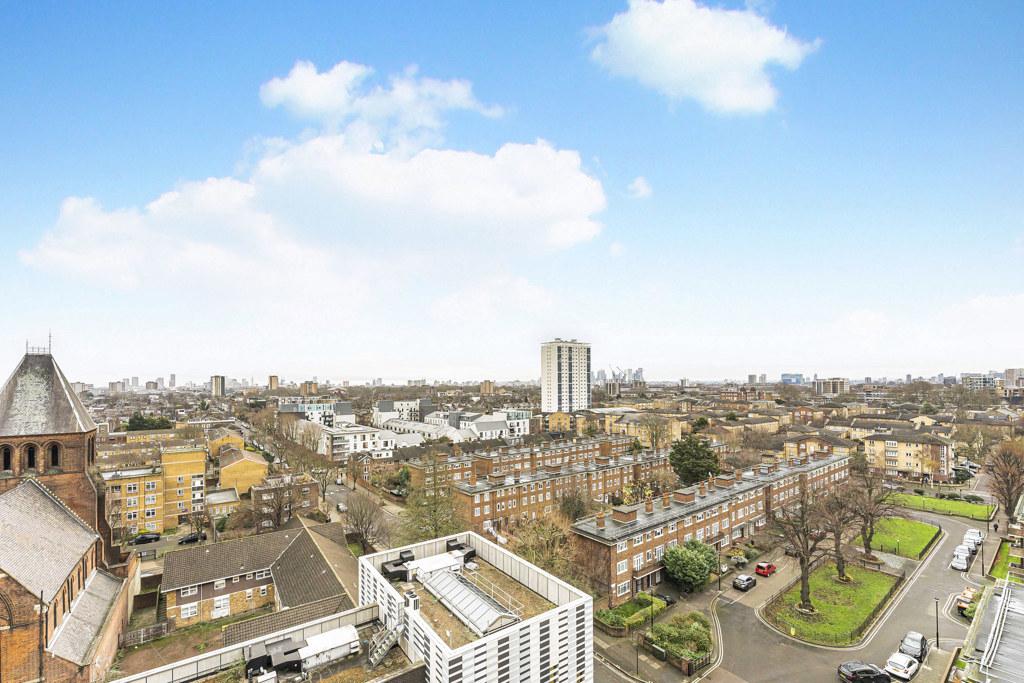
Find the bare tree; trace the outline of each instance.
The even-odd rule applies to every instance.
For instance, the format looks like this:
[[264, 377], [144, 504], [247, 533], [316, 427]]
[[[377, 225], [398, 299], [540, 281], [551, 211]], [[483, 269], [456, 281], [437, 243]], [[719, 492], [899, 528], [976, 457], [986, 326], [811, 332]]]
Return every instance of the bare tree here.
[[574, 521], [586, 515], [591, 507], [591, 499], [588, 491], [586, 485], [579, 482], [573, 477], [568, 484], [562, 490], [561, 496], [558, 501], [559, 509], [560, 513], [569, 520]]
[[1024, 440], [1018, 439], [1001, 443], [989, 460], [993, 492], [1002, 507], [1008, 523], [1011, 519], [1020, 498], [1024, 493]]
[[348, 509], [346, 515], [348, 526], [358, 538], [364, 552], [369, 550], [370, 544], [386, 542], [389, 537], [390, 529], [381, 506], [368, 496], [357, 491], [349, 494], [347, 498]]
[[667, 445], [669, 434], [669, 427], [668, 422], [663, 416], [652, 413], [646, 413], [640, 419], [640, 425], [652, 449], [656, 450]]
[[827, 551], [823, 544], [828, 535], [821, 530], [822, 521], [814, 504], [812, 495], [806, 486], [800, 486], [798, 498], [794, 502], [777, 508], [770, 533], [790, 546], [795, 554], [798, 561], [800, 572], [800, 598], [799, 609], [808, 612], [814, 612], [814, 607], [811, 599], [809, 578], [812, 564]]
[[849, 580], [845, 571], [845, 559], [842, 549], [844, 536], [851, 530], [857, 518], [853, 506], [846, 493], [845, 489], [832, 489], [817, 498], [815, 502], [815, 513], [819, 520], [821, 529], [831, 538], [832, 552], [836, 564], [838, 579], [844, 582]]
[[866, 558], [873, 558], [872, 543], [878, 522], [887, 517], [902, 516], [902, 510], [892, 502], [892, 491], [886, 488], [881, 473], [870, 471], [861, 455], [852, 467], [854, 477], [849, 489], [849, 500], [856, 518]]

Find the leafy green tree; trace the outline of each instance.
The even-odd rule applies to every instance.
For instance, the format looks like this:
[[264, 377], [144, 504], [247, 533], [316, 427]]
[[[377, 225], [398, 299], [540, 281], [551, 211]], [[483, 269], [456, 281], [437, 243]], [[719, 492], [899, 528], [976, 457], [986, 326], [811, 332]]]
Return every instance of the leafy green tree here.
[[698, 418], [692, 423], [691, 428], [692, 433], [697, 433], [705, 429], [709, 426], [709, 422], [706, 417], [703, 416]]
[[693, 484], [707, 478], [709, 474], [716, 474], [720, 472], [718, 456], [705, 441], [691, 434], [673, 444], [669, 457], [670, 463], [684, 486]]
[[737, 421], [738, 417], [736, 413], [731, 411], [726, 414], [725, 420], [730, 421]]
[[681, 546], [673, 546], [664, 553], [663, 561], [668, 575], [684, 589], [689, 592], [699, 591], [706, 584], [711, 573], [717, 567], [717, 554], [714, 547], [692, 539]]
[[127, 427], [127, 431], [136, 431], [160, 429], [170, 429], [173, 425], [169, 419], [161, 416], [148, 416], [144, 415], [139, 412], [136, 412], [130, 416]]

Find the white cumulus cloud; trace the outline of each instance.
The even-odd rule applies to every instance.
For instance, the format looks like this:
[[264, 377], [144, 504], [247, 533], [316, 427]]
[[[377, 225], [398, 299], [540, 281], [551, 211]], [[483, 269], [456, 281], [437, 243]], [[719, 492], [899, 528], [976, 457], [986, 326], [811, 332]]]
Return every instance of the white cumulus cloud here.
[[692, 0], [630, 0], [629, 7], [599, 29], [600, 41], [592, 51], [592, 58], [613, 74], [632, 78], [674, 100], [693, 99], [711, 111], [727, 113], [758, 113], [773, 109], [778, 95], [767, 69], [773, 64], [794, 71], [806, 56], [818, 48], [820, 41], [806, 42], [790, 36], [784, 28], [776, 27], [753, 11], [705, 7]]
[[628, 185], [627, 192], [630, 197], [636, 199], [645, 199], [650, 197], [653, 193], [651, 186], [643, 176], [638, 176]]

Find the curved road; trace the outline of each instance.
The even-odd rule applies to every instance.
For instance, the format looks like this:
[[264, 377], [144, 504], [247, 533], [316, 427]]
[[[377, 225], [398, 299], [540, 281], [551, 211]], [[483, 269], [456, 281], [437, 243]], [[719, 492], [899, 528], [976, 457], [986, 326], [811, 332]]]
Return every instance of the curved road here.
[[[922, 564], [918, 573], [908, 576], [907, 584], [869, 633], [868, 640], [858, 647], [842, 649], [819, 648], [791, 640], [760, 622], [754, 610], [776, 589], [766, 582], [759, 597], [756, 590], [745, 595], [731, 590], [723, 593], [717, 611], [723, 635], [724, 652], [721, 665], [704, 679], [710, 683], [729, 683], [747, 681], [760, 683], [804, 681], [834, 681], [838, 664], [844, 661], [858, 659], [882, 665], [895, 650], [906, 632], [912, 630], [923, 633], [934, 643], [936, 629], [935, 598], [939, 600], [939, 627], [942, 649], [951, 650], [962, 642], [968, 626], [949, 607], [951, 596], [959, 594], [966, 585], [982, 583], [983, 569], [979, 553], [971, 567], [969, 576], [948, 568], [954, 546], [959, 544], [966, 529], [980, 525], [959, 518], [913, 512], [912, 517], [940, 525], [945, 533]], [[985, 559], [988, 563], [997, 547], [993, 539], [986, 537]], [[936, 664], [936, 658], [930, 656], [925, 667]]]

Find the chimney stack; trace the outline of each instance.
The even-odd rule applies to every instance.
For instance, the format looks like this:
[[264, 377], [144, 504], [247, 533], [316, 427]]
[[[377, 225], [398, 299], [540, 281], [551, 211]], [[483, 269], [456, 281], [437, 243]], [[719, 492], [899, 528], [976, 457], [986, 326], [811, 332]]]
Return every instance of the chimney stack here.
[[665, 492], [662, 496], [663, 509], [668, 509], [671, 505], [671, 495], [669, 492]]
[[598, 512], [596, 516], [596, 525], [599, 530], [605, 528], [605, 516], [604, 512]]
[[645, 502], [645, 511], [648, 513], [653, 513], [654, 509], [654, 503], [652, 498], [648, 498]]

